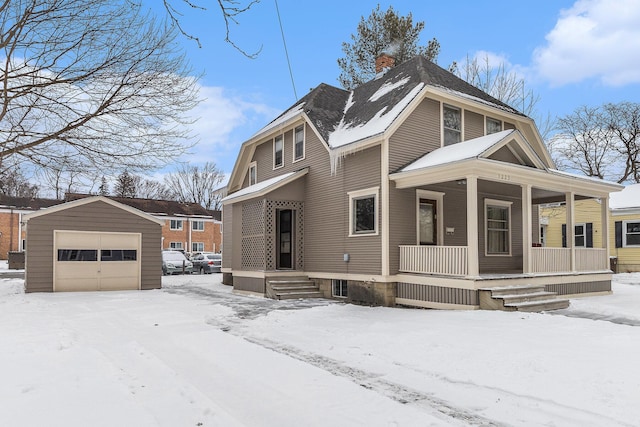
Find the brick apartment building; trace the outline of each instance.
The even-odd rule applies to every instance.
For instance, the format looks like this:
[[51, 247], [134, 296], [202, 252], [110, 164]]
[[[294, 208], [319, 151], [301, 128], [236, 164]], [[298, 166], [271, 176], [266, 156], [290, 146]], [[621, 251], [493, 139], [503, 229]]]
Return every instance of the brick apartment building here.
[[[142, 211], [164, 221], [164, 225], [162, 229], [162, 249], [181, 249], [187, 252], [203, 251], [208, 252], [220, 252], [222, 248], [222, 224], [220, 211], [208, 210], [196, 203], [183, 203], [175, 201], [129, 198], [109, 197], [114, 200]], [[66, 202], [91, 196], [87, 194], [67, 193], [64, 200], [46, 199], [35, 199], [0, 196], [0, 259], [7, 259], [9, 252], [25, 250], [26, 229], [21, 218], [24, 214]]]

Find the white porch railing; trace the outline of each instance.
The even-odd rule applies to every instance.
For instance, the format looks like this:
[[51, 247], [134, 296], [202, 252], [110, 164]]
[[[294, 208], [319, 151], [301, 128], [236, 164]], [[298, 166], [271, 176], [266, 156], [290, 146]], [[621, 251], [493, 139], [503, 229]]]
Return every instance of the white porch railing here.
[[421, 273], [460, 276], [467, 275], [467, 263], [468, 251], [466, 246], [425, 246], [427, 245], [414, 246], [402, 245], [400, 248], [400, 271], [408, 273]]
[[609, 265], [606, 248], [576, 248], [576, 271], [593, 271], [609, 269]]
[[[407, 273], [432, 274], [456, 276], [466, 276], [468, 265], [468, 251], [466, 246], [452, 246], [400, 245], [400, 271]], [[567, 248], [531, 247], [532, 263], [532, 273], [556, 273], [571, 272], [571, 250]], [[606, 250], [601, 248], [576, 248], [576, 262], [575, 271], [580, 272], [605, 270], [609, 268]]]
[[[532, 273], [571, 272], [571, 250], [568, 248], [552, 248], [545, 247], [541, 248], [532, 248]], [[609, 268], [606, 249], [600, 248], [576, 248], [576, 261], [575, 270], [578, 272], [604, 270]]]
[[534, 247], [532, 250], [532, 273], [543, 273], [566, 272], [571, 271], [571, 252], [569, 248]]

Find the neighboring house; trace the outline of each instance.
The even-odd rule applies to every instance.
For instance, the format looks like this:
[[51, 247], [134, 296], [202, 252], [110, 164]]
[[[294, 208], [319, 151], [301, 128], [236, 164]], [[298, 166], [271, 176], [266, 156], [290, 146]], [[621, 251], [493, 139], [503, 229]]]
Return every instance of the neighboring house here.
[[[181, 249], [187, 252], [203, 251], [210, 252], [220, 252], [222, 248], [221, 212], [208, 210], [196, 203], [184, 203], [173, 201], [147, 199], [108, 197], [118, 202], [135, 208], [163, 221], [162, 234], [162, 249]], [[92, 196], [87, 194], [67, 193], [64, 200], [11, 198], [4, 196], [0, 197], [0, 259], [7, 259], [8, 252], [16, 251], [23, 251], [26, 233], [22, 218], [24, 214], [63, 203]]]
[[[582, 198], [608, 199], [609, 192], [621, 190], [622, 186], [557, 171], [532, 120], [424, 58], [417, 57], [390, 69], [352, 91], [321, 84], [242, 144], [223, 202], [223, 280], [239, 291], [271, 296], [270, 286], [277, 279], [305, 276], [315, 282], [323, 294], [362, 304], [403, 305], [442, 308], [479, 308], [481, 288], [533, 284], [563, 295], [604, 293], [612, 289], [606, 238], [597, 247], [550, 250], [539, 245], [537, 205], [563, 201], [571, 207]], [[600, 209], [606, 218], [606, 202]]]
[[[118, 202], [135, 208], [164, 221], [162, 232], [162, 249], [179, 249], [188, 252], [221, 252], [222, 231], [221, 212], [206, 209], [199, 204], [173, 201], [149, 199], [110, 197], [109, 198]], [[68, 193], [64, 197], [68, 201], [91, 196], [86, 194]]]
[[60, 200], [52, 199], [27, 198], [4, 196], [0, 196], [0, 259], [7, 259], [9, 252], [19, 252], [24, 251], [25, 247], [26, 232], [23, 222], [23, 217], [25, 214], [62, 203]]
[[[608, 223], [609, 231], [609, 254], [613, 259], [611, 266], [616, 272], [640, 272], [640, 184], [632, 184], [620, 192], [610, 194]], [[575, 246], [584, 248], [601, 247], [603, 233], [601, 212], [602, 200], [584, 200], [575, 203], [574, 239]], [[566, 206], [560, 203], [553, 205], [548, 205], [540, 209], [541, 235], [544, 239], [544, 245], [548, 247], [566, 247]]]

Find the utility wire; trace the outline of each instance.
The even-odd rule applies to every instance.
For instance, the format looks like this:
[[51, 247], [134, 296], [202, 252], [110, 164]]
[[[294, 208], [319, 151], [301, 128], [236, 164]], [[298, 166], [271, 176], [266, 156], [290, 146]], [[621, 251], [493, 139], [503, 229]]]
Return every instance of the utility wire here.
[[289, 57], [284, 33], [281, 19], [277, 0], [274, 0], [278, 17], [281, 32], [285, 53], [288, 66], [289, 72], [294, 93], [295, 99], [297, 102], [298, 98], [297, 93], [295, 85], [292, 71], [291, 64]]

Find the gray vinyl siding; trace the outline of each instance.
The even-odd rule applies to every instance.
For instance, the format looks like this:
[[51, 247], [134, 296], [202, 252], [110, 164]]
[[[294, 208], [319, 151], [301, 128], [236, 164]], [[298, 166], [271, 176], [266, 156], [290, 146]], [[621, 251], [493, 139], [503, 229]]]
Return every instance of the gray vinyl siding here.
[[504, 122], [503, 125], [503, 130], [516, 129], [516, 128], [515, 124], [506, 122]]
[[480, 137], [484, 135], [484, 116], [480, 114], [468, 110], [464, 110], [464, 139], [468, 140]]
[[223, 235], [222, 262], [222, 268], [232, 268], [233, 248], [237, 245], [234, 245], [233, 237], [237, 235], [233, 233], [233, 219], [234, 205], [228, 204], [230, 205], [224, 205], [222, 209]]
[[129, 232], [142, 234], [141, 245], [141, 289], [155, 289], [161, 287], [162, 260], [161, 255], [161, 225], [134, 214], [101, 201], [91, 203], [51, 213], [33, 218], [28, 221], [28, 241], [26, 283], [27, 292], [53, 292], [53, 240], [54, 230], [90, 231], [103, 232]]
[[440, 102], [430, 99], [424, 99], [390, 138], [389, 149], [389, 171], [393, 172], [422, 156], [438, 148], [441, 146], [440, 125]]
[[501, 161], [506, 163], [510, 163], [520, 165], [520, 161], [516, 157], [507, 147], [503, 147], [489, 157], [493, 160]]
[[389, 232], [389, 262], [390, 274], [397, 274], [399, 269], [399, 245], [414, 245], [417, 243], [416, 218], [416, 191], [414, 188], [406, 189], [395, 189], [395, 182], [391, 182], [389, 192], [389, 213], [390, 217]]
[[264, 294], [265, 292], [265, 280], [261, 278], [254, 278], [234, 276], [233, 284], [234, 290]]
[[[478, 202], [479, 256], [479, 261], [480, 273], [518, 272], [522, 272], [522, 258], [523, 254], [522, 241], [522, 215], [521, 188], [517, 186], [479, 180], [478, 185]], [[511, 209], [510, 225], [511, 237], [511, 256], [489, 256], [485, 255], [485, 216], [484, 205], [485, 199], [499, 200], [512, 202]]]

